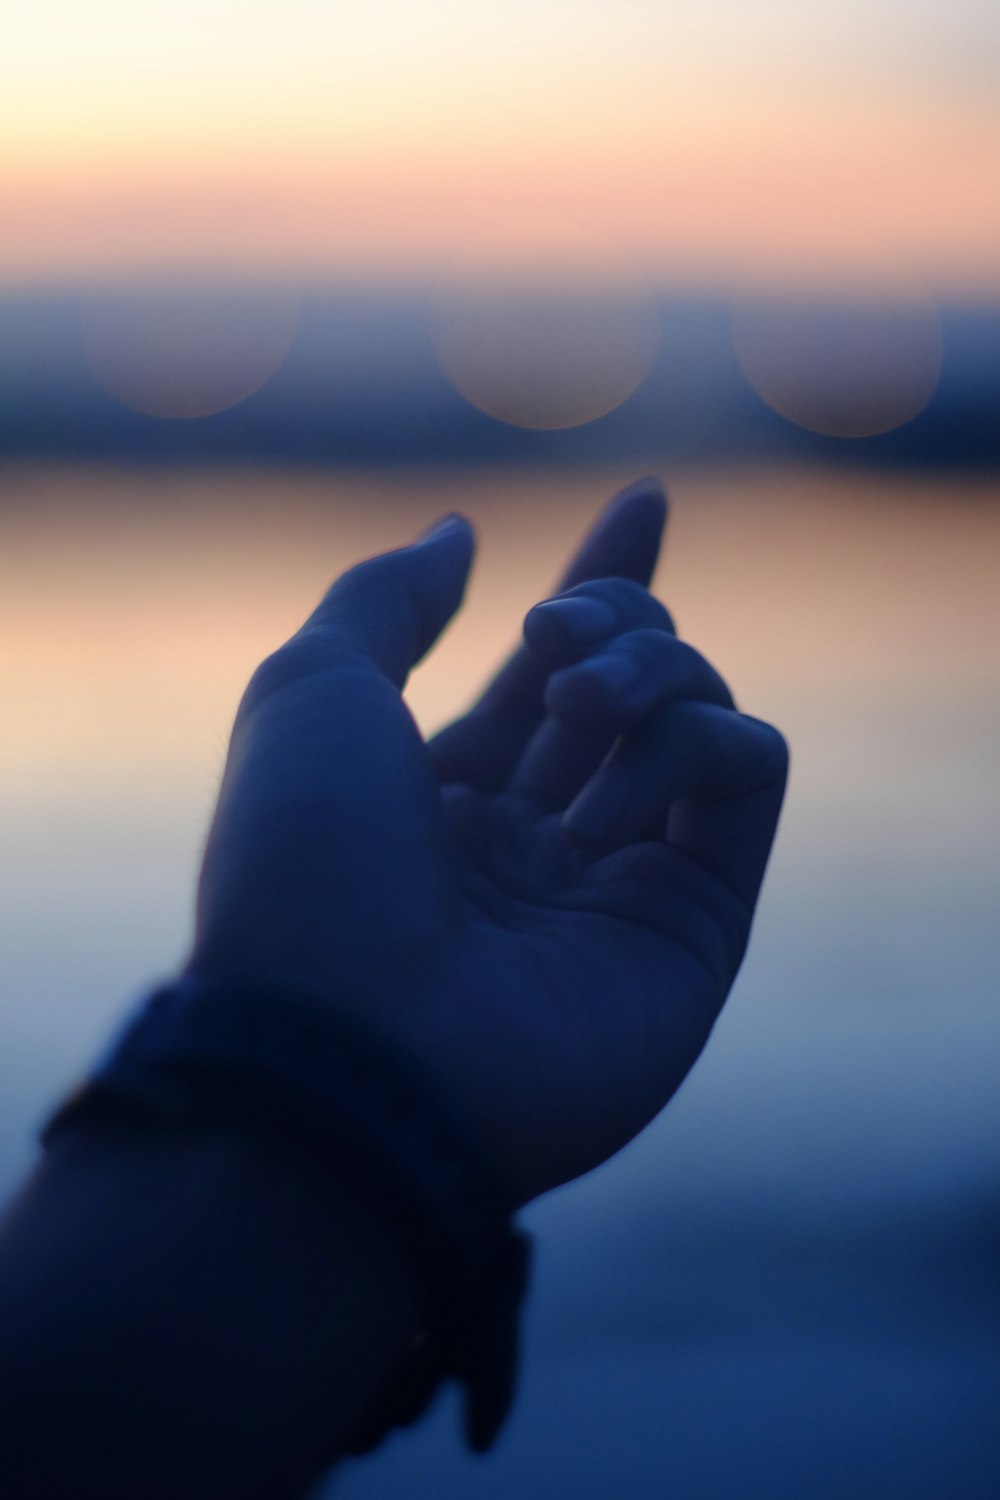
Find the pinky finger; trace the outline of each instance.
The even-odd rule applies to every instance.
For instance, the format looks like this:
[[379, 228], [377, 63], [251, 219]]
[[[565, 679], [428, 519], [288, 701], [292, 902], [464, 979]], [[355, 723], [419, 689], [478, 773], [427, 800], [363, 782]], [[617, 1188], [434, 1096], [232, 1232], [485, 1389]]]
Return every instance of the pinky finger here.
[[652, 837], [661, 838], [706, 866], [750, 907], [756, 899], [774, 836], [787, 778], [788, 752], [783, 736], [769, 724], [710, 703], [683, 700], [669, 705], [621, 740], [566, 812], [562, 825], [575, 836], [611, 849]]

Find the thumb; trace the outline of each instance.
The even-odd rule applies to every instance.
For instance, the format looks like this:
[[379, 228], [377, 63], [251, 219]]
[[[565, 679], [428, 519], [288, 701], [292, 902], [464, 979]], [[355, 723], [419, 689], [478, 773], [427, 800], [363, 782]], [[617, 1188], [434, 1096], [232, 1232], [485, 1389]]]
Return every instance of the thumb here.
[[410, 671], [429, 650], [462, 602], [476, 544], [471, 526], [465, 518], [456, 514], [445, 517], [410, 546], [371, 558], [350, 569], [335, 582], [303, 628], [303, 634], [324, 637], [335, 650], [366, 657], [401, 690]]

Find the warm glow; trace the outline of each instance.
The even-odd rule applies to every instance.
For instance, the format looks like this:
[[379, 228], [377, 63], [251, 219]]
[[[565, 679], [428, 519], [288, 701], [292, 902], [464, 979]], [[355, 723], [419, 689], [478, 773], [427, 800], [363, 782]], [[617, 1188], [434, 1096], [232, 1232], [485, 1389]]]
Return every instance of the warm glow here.
[[[449, 509], [466, 512], [476, 525], [480, 552], [462, 616], [414, 679], [409, 695], [422, 725], [435, 726], [457, 712], [518, 636], [524, 611], [550, 591], [564, 552], [606, 495], [632, 472], [556, 475], [543, 471], [384, 475], [329, 473], [63, 471], [2, 474], [4, 492], [16, 501], [0, 563], [0, 626], [17, 648], [5, 689], [16, 708], [0, 741], [0, 774], [26, 813], [107, 795], [203, 804], [207, 816], [240, 690], [258, 660], [296, 629], [337, 573], [363, 556], [398, 545]], [[965, 480], [959, 494], [949, 480], [790, 470], [717, 475], [703, 469], [670, 474], [674, 516], [658, 587], [686, 635], [713, 660], [758, 714], [793, 724], [815, 712], [827, 735], [837, 727], [829, 704], [849, 699], [876, 704], [882, 726], [887, 689], [925, 703], [930, 681], [987, 703], [995, 693], [995, 560], [1000, 529], [996, 479]], [[948, 601], [944, 613], [927, 606], [938, 595]]]
[[642, 262], [654, 276], [823, 275], [841, 266], [840, 229], [850, 223], [864, 264], [864, 242], [900, 248], [935, 284], [995, 288], [1000, 282], [1000, 102], [990, 74], [991, 8], [969, 0], [947, 7], [858, 0], [824, 11], [779, 0], [763, 8], [725, 0], [717, 4], [540, 0], [490, 8], [437, 0], [418, 7], [396, 0], [330, 6], [293, 0], [281, 7], [224, 0], [128, 5], [107, 0], [36, 0], [5, 19], [0, 68], [0, 136], [8, 145], [0, 173], [0, 275], [19, 278], [193, 265], [386, 274], [501, 271], [565, 265], [581, 270]]

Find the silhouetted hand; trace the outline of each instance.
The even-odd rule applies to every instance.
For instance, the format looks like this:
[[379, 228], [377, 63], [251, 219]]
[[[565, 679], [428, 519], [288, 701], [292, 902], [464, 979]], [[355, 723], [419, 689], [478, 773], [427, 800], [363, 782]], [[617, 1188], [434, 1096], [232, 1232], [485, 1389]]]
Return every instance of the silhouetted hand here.
[[667, 1102], [699, 1055], [741, 962], [784, 791], [788, 753], [778, 731], [737, 711], [722, 678], [691, 647], [677, 640], [667, 611], [647, 592], [666, 510], [658, 485], [642, 480], [613, 501], [583, 546], [556, 596], [528, 612], [522, 645], [470, 713], [425, 745], [400, 695], [406, 679], [460, 605], [473, 551], [472, 530], [461, 517], [448, 518], [414, 545], [361, 563], [339, 579], [303, 627], [256, 671], [239, 710], [201, 879], [192, 970], [290, 986], [369, 1024], [405, 1050], [480, 1139], [517, 1204], [594, 1167], [633, 1137]]

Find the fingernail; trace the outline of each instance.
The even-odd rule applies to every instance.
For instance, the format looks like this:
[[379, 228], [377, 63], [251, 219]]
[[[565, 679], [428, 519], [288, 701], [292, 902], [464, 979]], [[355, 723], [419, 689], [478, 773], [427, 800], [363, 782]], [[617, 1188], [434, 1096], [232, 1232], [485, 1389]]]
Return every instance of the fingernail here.
[[610, 634], [618, 626], [618, 614], [612, 607], [598, 600], [590, 598], [566, 598], [545, 601], [535, 606], [529, 613], [534, 619], [554, 624], [569, 631], [578, 645], [595, 643]]

